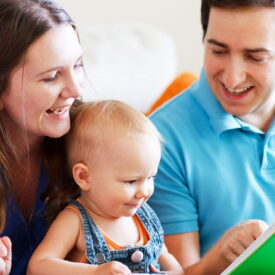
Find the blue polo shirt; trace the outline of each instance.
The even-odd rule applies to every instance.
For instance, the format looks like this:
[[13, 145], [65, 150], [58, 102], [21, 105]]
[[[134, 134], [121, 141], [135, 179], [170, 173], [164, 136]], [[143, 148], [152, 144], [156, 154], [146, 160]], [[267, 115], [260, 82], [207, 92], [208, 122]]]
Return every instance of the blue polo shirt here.
[[31, 220], [27, 223], [25, 220], [21, 213], [21, 212], [16, 203], [13, 196], [10, 196], [8, 201], [6, 226], [3, 233], [0, 236], [7, 236], [11, 238], [12, 244], [12, 266], [11, 275], [22, 275], [26, 274], [26, 268], [29, 260], [33, 252], [38, 245], [40, 243], [46, 232], [46, 222], [44, 216], [44, 205], [41, 199], [41, 196], [44, 190], [46, 180], [45, 171], [42, 169], [40, 176], [38, 189], [35, 207]]
[[202, 256], [219, 239], [226, 230], [246, 219], [261, 219], [269, 223], [275, 222], [275, 118], [267, 133], [243, 121], [238, 118], [226, 113], [211, 91], [205, 77], [203, 70], [199, 79], [187, 90], [176, 97], [152, 114], [151, 119], [164, 137], [164, 149], [157, 177], [155, 181], [155, 191], [149, 203], [156, 212], [161, 221], [166, 234], [173, 234], [198, 231], [200, 240]]

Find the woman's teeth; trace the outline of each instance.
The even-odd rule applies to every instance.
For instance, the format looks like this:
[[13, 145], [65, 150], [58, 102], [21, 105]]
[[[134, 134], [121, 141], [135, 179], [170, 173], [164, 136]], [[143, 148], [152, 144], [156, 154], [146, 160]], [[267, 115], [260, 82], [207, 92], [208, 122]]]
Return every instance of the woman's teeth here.
[[53, 109], [49, 109], [48, 112], [58, 115], [62, 114], [67, 108], [65, 107], [63, 108]]

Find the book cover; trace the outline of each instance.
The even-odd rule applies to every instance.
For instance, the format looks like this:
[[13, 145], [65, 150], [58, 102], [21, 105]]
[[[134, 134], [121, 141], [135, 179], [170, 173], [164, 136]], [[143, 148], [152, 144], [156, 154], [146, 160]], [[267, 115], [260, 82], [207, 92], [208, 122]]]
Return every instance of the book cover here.
[[227, 269], [222, 272], [221, 275], [262, 275], [260, 274], [269, 275], [275, 275], [275, 223], [274, 223], [245, 250], [234, 262], [229, 265]]

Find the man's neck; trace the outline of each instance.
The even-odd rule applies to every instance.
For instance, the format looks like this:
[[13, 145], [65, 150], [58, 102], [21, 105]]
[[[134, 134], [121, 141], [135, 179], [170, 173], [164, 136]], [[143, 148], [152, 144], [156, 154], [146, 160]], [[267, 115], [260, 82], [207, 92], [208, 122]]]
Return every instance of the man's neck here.
[[254, 112], [240, 117], [242, 120], [255, 126], [264, 132], [267, 132], [274, 118], [275, 112], [275, 107], [273, 107], [273, 110], [267, 110], [260, 112]]

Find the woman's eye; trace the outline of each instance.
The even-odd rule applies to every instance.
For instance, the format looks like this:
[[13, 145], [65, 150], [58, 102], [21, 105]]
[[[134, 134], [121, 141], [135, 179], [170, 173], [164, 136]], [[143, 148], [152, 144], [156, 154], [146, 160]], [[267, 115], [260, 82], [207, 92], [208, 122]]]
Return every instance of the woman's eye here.
[[43, 79], [44, 82], [51, 82], [55, 81], [58, 77], [59, 73], [55, 73], [54, 76], [53, 76], [46, 78]]
[[82, 61], [74, 65], [74, 69], [83, 68], [83, 62]]

